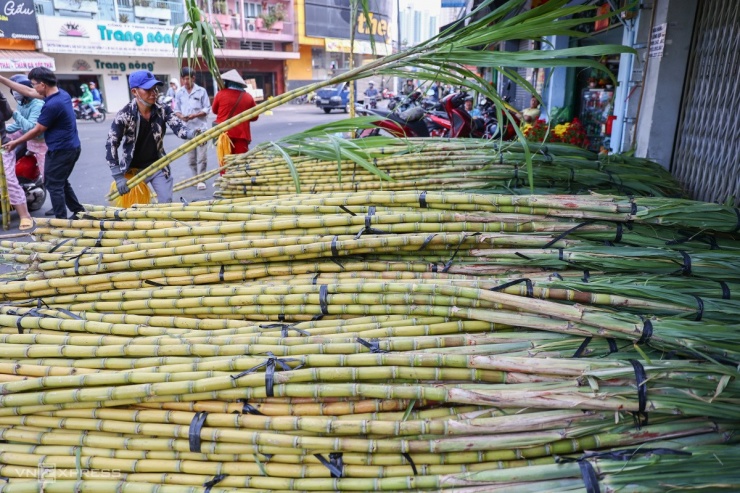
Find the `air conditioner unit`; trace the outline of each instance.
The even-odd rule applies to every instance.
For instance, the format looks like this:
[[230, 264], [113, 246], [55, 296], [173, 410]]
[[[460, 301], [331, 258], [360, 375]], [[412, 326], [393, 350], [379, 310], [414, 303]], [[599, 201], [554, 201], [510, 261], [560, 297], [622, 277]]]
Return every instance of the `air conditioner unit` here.
[[256, 32], [257, 30], [256, 23], [256, 19], [250, 18], [245, 20], [245, 28], [247, 32]]

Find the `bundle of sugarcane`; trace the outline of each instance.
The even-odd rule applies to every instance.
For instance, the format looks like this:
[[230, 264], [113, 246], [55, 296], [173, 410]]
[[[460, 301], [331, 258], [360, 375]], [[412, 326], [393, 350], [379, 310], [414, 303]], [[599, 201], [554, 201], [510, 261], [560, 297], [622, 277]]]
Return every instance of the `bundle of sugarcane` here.
[[[216, 195], [229, 198], [245, 196], [259, 197], [289, 194], [302, 191], [315, 192], [393, 190], [476, 190], [491, 193], [585, 193], [595, 190], [603, 192], [645, 196], [681, 196], [679, 186], [666, 170], [648, 160], [616, 156], [599, 160], [596, 154], [563, 144], [543, 146], [532, 143], [526, 151], [520, 143], [504, 143], [475, 139], [415, 139], [401, 140], [374, 138], [342, 143], [332, 153], [330, 144], [312, 136], [303, 140], [259, 146], [246, 154], [228, 156], [225, 174], [218, 179], [219, 191]], [[531, 185], [526, 168], [526, 155], [534, 153]]]
[[[0, 476], [14, 478], [1, 491], [23, 491], [23, 480], [45, 463], [56, 467], [43, 473], [62, 492], [79, 486], [101, 492], [125, 487], [135, 491], [285, 491], [454, 489], [541, 491], [544, 483], [582, 489], [584, 480], [610, 487], [652, 474], [655, 486], [675, 479], [681, 487], [707, 487], [711, 479], [687, 474], [711, 453], [734, 466], [740, 350], [733, 295], [740, 286], [735, 209], [674, 199], [591, 196], [506, 196], [424, 192], [372, 192], [145, 206], [128, 209], [92, 208], [82, 220], [43, 220], [35, 243], [1, 243], [4, 259], [19, 267], [0, 287], [6, 304], [0, 308], [0, 439], [8, 442], [0, 453]], [[734, 488], [737, 479], [728, 474], [722, 480]]]

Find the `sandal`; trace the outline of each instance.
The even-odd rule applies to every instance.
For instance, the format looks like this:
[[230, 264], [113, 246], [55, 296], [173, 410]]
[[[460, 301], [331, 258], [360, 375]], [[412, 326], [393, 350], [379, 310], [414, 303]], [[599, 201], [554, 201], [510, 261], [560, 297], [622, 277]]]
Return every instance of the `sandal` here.
[[205, 190], [207, 188], [205, 183], [204, 182], [201, 182], [197, 183], [197, 189], [200, 190]]
[[32, 218], [22, 218], [20, 221], [19, 230], [23, 231], [31, 229], [34, 227], [34, 222]]

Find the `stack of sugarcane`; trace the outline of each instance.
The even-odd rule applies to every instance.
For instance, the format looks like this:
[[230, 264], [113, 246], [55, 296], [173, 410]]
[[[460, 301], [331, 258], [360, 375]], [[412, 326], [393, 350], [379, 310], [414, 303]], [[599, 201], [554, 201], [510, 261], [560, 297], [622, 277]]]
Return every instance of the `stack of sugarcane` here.
[[1, 492], [39, 491], [28, 478], [41, 473], [45, 491], [406, 491], [429, 490], [470, 491], [650, 491], [740, 488], [737, 447], [740, 346], [736, 294], [740, 288], [739, 213], [733, 208], [676, 199], [597, 196], [502, 196], [428, 191], [315, 194], [136, 207], [132, 209], [92, 208], [82, 220], [45, 220], [37, 227], [37, 243], [2, 243], [3, 259], [17, 268], [0, 287], [0, 441]]
[[[463, 190], [490, 193], [586, 193], [595, 190], [605, 193], [645, 196], [681, 196], [680, 187], [665, 169], [648, 160], [621, 156], [599, 157], [594, 153], [566, 144], [530, 144], [526, 151], [532, 154], [532, 182], [534, 189], [530, 189], [525, 149], [522, 144], [475, 139], [398, 139], [374, 138], [343, 142], [334, 149], [320, 140], [313, 138], [311, 143], [308, 139], [260, 146], [246, 154], [228, 156], [225, 174], [218, 179], [219, 190], [216, 195], [224, 198], [277, 196], [298, 191], [317, 193], [343, 191], [411, 190]], [[194, 184], [194, 178], [178, 185], [178, 189]], [[202, 181], [206, 176], [195, 177]]]

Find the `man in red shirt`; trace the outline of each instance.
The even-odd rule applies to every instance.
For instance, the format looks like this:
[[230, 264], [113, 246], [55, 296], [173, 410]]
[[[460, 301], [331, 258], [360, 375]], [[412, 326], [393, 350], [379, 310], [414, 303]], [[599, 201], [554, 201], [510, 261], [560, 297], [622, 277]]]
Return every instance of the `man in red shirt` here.
[[[256, 106], [253, 97], [245, 91], [247, 84], [235, 69], [220, 75], [226, 87], [217, 93], [212, 104], [212, 110], [216, 117], [215, 123], [221, 123], [236, 115]], [[250, 122], [258, 120], [257, 116], [252, 119], [240, 124], [226, 132], [232, 143], [231, 148], [231, 154], [237, 154], [246, 153], [251, 139]]]

